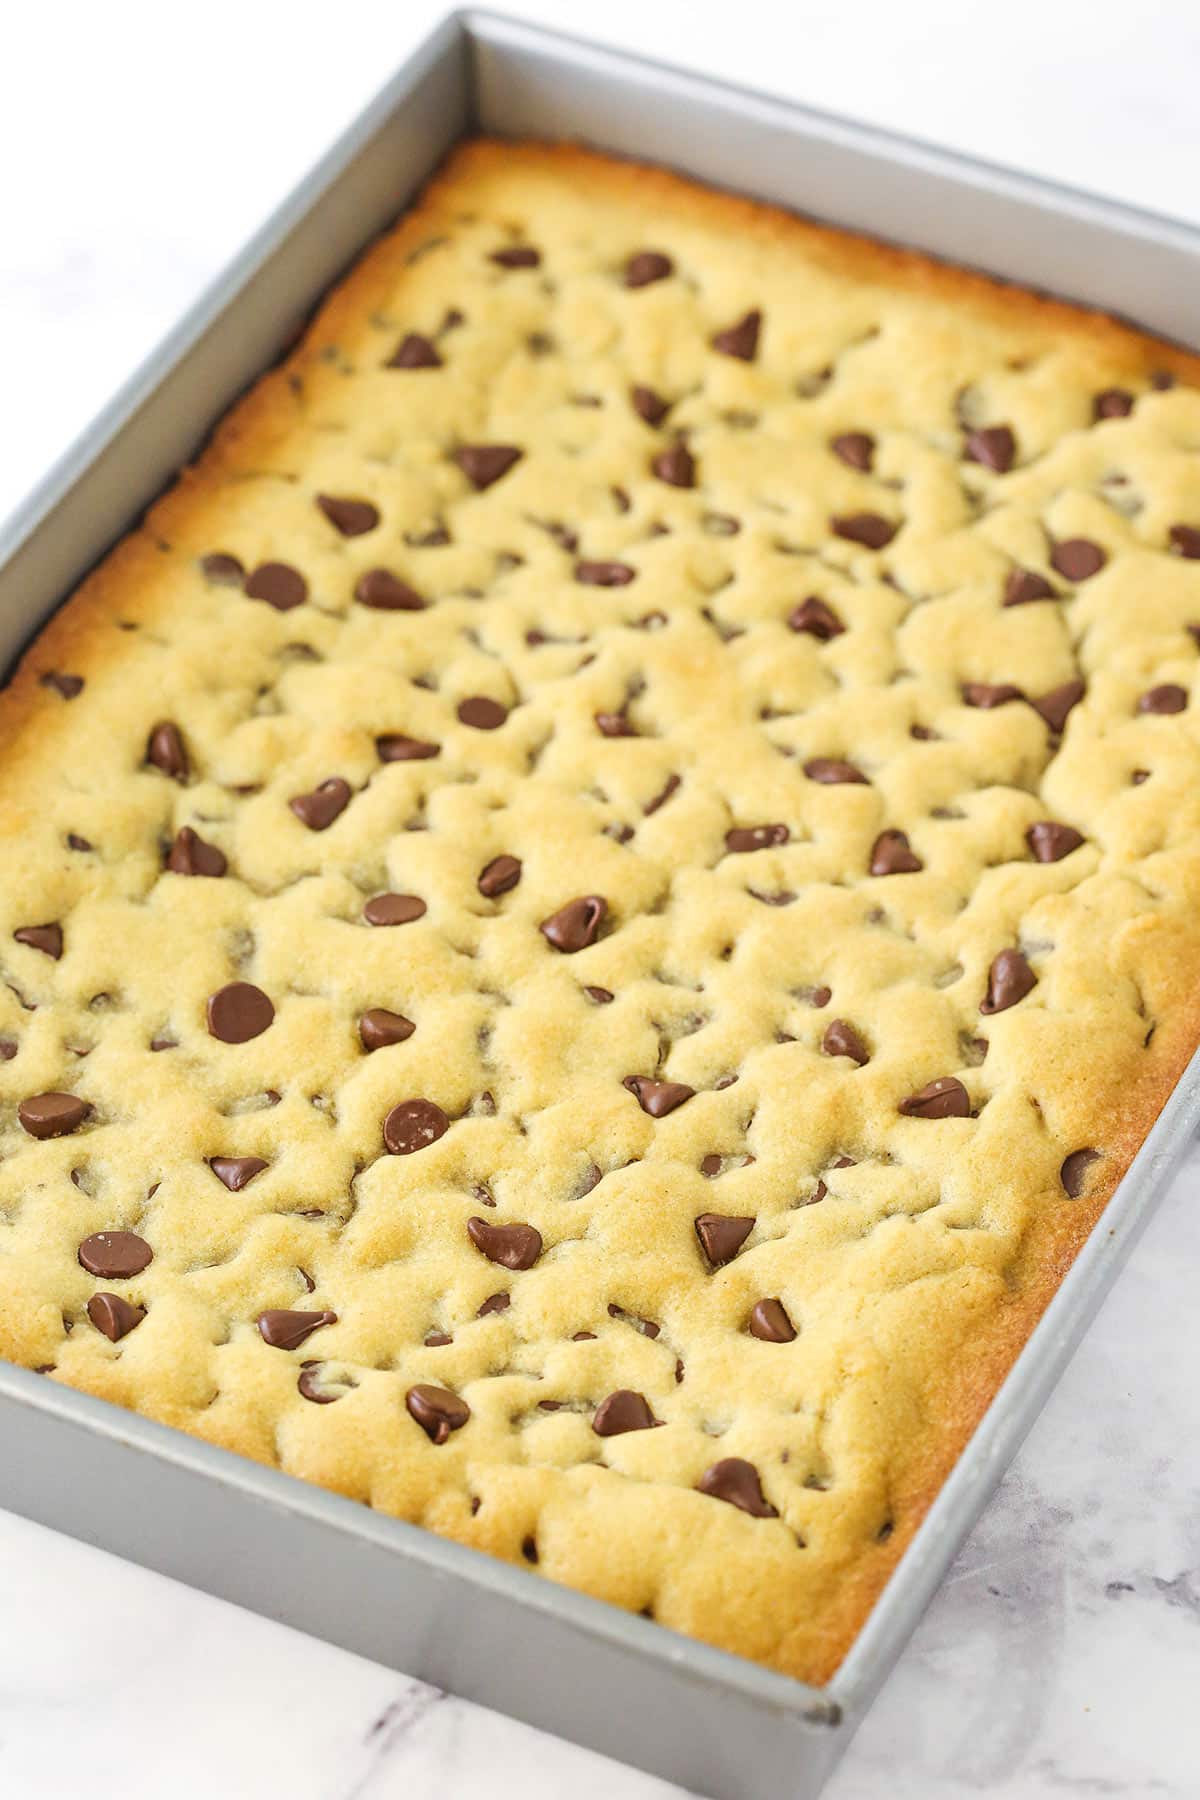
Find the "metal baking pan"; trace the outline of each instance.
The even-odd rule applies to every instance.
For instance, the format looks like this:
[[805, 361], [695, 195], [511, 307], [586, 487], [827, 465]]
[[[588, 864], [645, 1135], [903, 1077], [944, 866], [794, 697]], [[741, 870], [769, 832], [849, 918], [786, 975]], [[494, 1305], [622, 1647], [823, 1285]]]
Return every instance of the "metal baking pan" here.
[[[722, 1800], [813, 1800], [1065, 1364], [1200, 1118], [1200, 1058], [1195, 1058], [944, 1488], [835, 1679], [821, 1692], [30, 1373], [0, 1363], [0, 1504], [209, 1591]], [[0, 532], [0, 659], [6, 664], [63, 596], [167, 483], [239, 392], [278, 356], [336, 275], [404, 206], [454, 141], [476, 129], [508, 136], [574, 137], [1128, 316], [1161, 335], [1200, 345], [1200, 231], [897, 137], [480, 12], [454, 15], [436, 30]]]

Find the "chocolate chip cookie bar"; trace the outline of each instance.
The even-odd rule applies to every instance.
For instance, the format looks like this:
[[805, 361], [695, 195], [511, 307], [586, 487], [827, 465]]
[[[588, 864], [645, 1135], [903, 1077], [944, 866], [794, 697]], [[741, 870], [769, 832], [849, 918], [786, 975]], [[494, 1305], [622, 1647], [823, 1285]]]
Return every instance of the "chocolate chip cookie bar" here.
[[9, 851], [0, 901], [0, 1350], [13, 1361], [798, 1677], [827, 1680], [1186, 1062], [1197, 1038], [1200, 922], [1200, 361], [1107, 319], [579, 149], [470, 143], [326, 304], [297, 350], [235, 409], [207, 449], [35, 641], [0, 703], [0, 824]]

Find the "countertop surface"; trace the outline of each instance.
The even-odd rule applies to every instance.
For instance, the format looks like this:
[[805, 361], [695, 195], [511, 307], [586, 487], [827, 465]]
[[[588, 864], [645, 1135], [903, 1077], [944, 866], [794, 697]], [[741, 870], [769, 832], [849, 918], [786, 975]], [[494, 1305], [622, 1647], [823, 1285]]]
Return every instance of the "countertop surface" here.
[[[1200, 1153], [1192, 1151], [1113, 1293], [828, 1788], [829, 1800], [1048, 1800], [1059, 1795], [1191, 1800], [1200, 1792], [1200, 1416], [1196, 1376], [1195, 1270], [1200, 1266]], [[199, 29], [164, 38], [165, 12], [134, 0], [110, 0], [104, 8], [28, 9], [6, 26], [0, 305], [5, 350], [0, 515], [4, 516], [443, 9], [368, 0], [326, 15], [269, 0], [209, 0]], [[680, 1791], [17, 1519], [0, 1513], [0, 1793], [56, 1800], [102, 1789], [132, 1800], [280, 1797], [310, 1800], [664, 1800]], [[600, 13], [563, 0], [522, 9], [536, 17], [1200, 222], [1199, 11], [1187, 0], [1144, 0], [1138, 10], [1104, 0], [1013, 0], [1001, 10], [942, 0], [778, 3], [609, 3]]]

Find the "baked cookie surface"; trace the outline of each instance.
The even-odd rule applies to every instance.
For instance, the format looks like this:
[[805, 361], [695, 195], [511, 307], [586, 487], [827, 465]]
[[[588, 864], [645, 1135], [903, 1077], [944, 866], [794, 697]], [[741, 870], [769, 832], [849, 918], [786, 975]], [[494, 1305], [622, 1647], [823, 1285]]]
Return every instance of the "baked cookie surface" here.
[[1200, 928], [1200, 364], [1111, 321], [578, 149], [471, 143], [328, 301], [297, 351], [238, 406], [201, 457], [36, 640], [0, 704], [0, 824], [9, 853], [0, 898], [0, 1350], [12, 1360], [807, 1680], [826, 1681], [1195, 1046]]

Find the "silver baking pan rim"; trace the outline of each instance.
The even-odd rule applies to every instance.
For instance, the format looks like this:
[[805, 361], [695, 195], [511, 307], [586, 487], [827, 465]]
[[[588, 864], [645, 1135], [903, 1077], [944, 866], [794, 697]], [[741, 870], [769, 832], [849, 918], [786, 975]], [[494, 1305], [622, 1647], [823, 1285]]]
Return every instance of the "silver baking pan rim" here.
[[[812, 1800], [1057, 1379], [1200, 1121], [1200, 1053], [1194, 1058], [947, 1480], [838, 1672], [820, 1691], [35, 1374], [0, 1362], [0, 1504], [629, 1760], [725, 1800], [772, 1791]], [[1141, 326], [1182, 342], [1200, 341], [1200, 230], [870, 127], [475, 9], [451, 15], [421, 45], [0, 530], [0, 663], [7, 663], [85, 571], [136, 518], [252, 378], [273, 361], [343, 266], [399, 212], [452, 143], [477, 128], [508, 136], [571, 137], [675, 167], [706, 180], [1136, 319]], [[544, 1693], [530, 1697], [496, 1663], [450, 1642], [468, 1602], [480, 1636], [508, 1631], [540, 1654]], [[390, 1637], [368, 1604], [352, 1607], [320, 1583], [324, 1564], [368, 1574], [412, 1602], [413, 1619]], [[612, 1738], [612, 1699], [658, 1706], [676, 1730]], [[305, 1587], [290, 1579], [282, 1556], [290, 1544], [309, 1558]], [[237, 1541], [244, 1554], [218, 1555], [203, 1531], [219, 1524], [222, 1549]], [[194, 1533], [159, 1515], [185, 1506]], [[568, 1654], [579, 1680], [546, 1673]], [[590, 1666], [602, 1691], [578, 1695]]]

